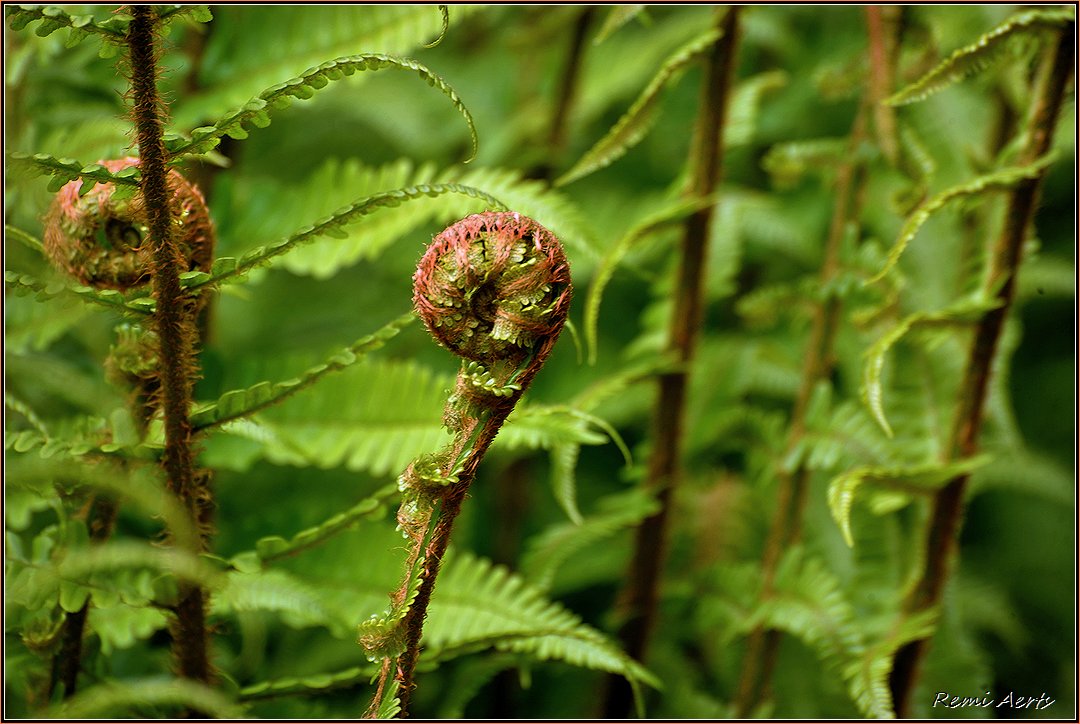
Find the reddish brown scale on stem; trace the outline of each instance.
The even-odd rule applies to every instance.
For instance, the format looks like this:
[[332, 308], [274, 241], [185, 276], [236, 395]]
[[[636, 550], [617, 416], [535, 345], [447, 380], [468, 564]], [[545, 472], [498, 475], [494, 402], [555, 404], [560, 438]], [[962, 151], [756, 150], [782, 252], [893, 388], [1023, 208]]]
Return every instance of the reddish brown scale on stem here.
[[[127, 198], [118, 197], [114, 183], [98, 184], [84, 195], [80, 196], [84, 180], [76, 179], [66, 184], [57, 194], [45, 218], [44, 242], [46, 253], [53, 264], [84, 284], [97, 288], [125, 290], [150, 282], [152, 251], [147, 241], [148, 225], [145, 205], [141, 191]], [[174, 224], [179, 228], [176, 240], [189, 270], [209, 271], [213, 258], [215, 236], [207, 207], [200, 191], [175, 170], [169, 170], [167, 178], [175, 212]], [[139, 158], [128, 157], [98, 162], [113, 174], [140, 164]]]

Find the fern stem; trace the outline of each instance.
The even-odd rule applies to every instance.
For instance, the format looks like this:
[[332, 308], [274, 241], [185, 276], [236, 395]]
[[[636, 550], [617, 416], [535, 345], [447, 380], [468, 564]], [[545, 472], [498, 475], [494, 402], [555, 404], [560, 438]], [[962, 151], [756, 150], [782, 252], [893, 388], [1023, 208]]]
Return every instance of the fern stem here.
[[[162, 116], [163, 104], [156, 87], [157, 66], [155, 45], [156, 11], [150, 6], [131, 7], [133, 18], [128, 29], [134, 121], [141, 168], [140, 188], [146, 208], [149, 243], [153, 250], [152, 280], [156, 301], [155, 322], [160, 343], [161, 383], [165, 436], [163, 463], [171, 490], [185, 505], [198, 524], [200, 516], [198, 510], [206, 494], [197, 480], [191, 443], [192, 431], [189, 419], [194, 370], [194, 300], [186, 295], [180, 286], [179, 273], [187, 268], [173, 234], [174, 216], [168, 187]], [[173, 650], [180, 676], [205, 683], [210, 680], [206, 618], [205, 592], [196, 584], [180, 583], [173, 641]]]
[[[1035, 177], [1021, 181], [1010, 193], [1003, 227], [992, 248], [986, 290], [995, 290], [1001, 305], [983, 315], [976, 328], [962, 379], [957, 410], [951, 432], [948, 453], [951, 459], [968, 458], [977, 451], [990, 377], [1002, 330], [1014, 297], [1016, 276], [1022, 259], [1023, 247], [1037, 210], [1043, 171]], [[969, 473], [953, 479], [936, 494], [926, 531], [924, 568], [918, 582], [905, 602], [905, 614], [911, 615], [938, 608], [955, 556]], [[1056, 39], [1042, 65], [1034, 103], [1025, 128], [1025, 145], [1018, 163], [1031, 164], [1049, 151], [1068, 82], [1073, 70], [1075, 22], [1069, 22]], [[909, 717], [911, 696], [931, 639], [923, 638], [908, 643], [897, 652], [890, 677], [890, 686], [898, 717]]]
[[899, 162], [899, 149], [894, 108], [882, 102], [891, 95], [894, 81], [897, 44], [896, 32], [900, 21], [901, 7], [872, 5], [865, 7], [869, 45], [870, 72], [869, 79], [869, 90], [874, 109], [875, 133], [878, 145], [884, 155], [894, 167]]
[[[653, 444], [644, 485], [655, 493], [660, 504], [658, 512], [641, 523], [637, 530], [627, 582], [617, 605], [622, 623], [618, 634], [626, 654], [639, 661], [644, 658], [657, 615], [661, 571], [664, 563], [668, 522], [674, 490], [679, 476], [688, 374], [696, 346], [702, 313], [704, 268], [715, 206], [710, 204], [689, 215], [684, 226], [675, 288], [676, 298], [667, 348], [679, 362], [677, 370], [659, 375], [659, 390], [652, 423]], [[707, 53], [694, 139], [688, 161], [691, 173], [688, 196], [702, 200], [712, 195], [718, 185], [723, 157], [722, 139], [737, 57], [740, 7], [717, 9], [720, 36]], [[626, 718], [631, 712], [632, 694], [627, 680], [609, 675], [602, 717]]]

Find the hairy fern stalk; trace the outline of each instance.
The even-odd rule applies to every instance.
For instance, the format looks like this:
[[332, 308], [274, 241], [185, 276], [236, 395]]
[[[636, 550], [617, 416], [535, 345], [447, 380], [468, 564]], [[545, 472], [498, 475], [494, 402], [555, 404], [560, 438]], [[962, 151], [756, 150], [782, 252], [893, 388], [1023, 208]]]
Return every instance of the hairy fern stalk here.
[[565, 321], [572, 292], [568, 263], [557, 238], [537, 223], [515, 212], [488, 213], [467, 217], [438, 234], [421, 261], [414, 279], [414, 299], [418, 314], [438, 342], [465, 360], [445, 409], [443, 420], [454, 439], [444, 450], [415, 459], [398, 480], [404, 498], [398, 514], [399, 527], [411, 544], [404, 580], [392, 597], [390, 612], [361, 626], [361, 642], [372, 660], [381, 659], [378, 687], [366, 715], [377, 719], [408, 713], [424, 620], [455, 519], [482, 458], [511, 411], [549, 355]]

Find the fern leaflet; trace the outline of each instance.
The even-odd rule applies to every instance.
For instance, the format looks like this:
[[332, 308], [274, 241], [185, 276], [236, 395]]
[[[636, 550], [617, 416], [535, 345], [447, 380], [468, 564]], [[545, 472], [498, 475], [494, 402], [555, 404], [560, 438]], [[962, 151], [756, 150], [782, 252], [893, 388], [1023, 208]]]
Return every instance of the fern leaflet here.
[[617, 5], [611, 7], [593, 41], [593, 45], [598, 45], [640, 14], [646, 9], [646, 5], [630, 4], [632, 5]]
[[305, 100], [311, 98], [317, 90], [326, 87], [328, 83], [352, 75], [357, 71], [374, 71], [388, 68], [414, 71], [429, 85], [445, 95], [464, 118], [469, 128], [472, 147], [470, 160], [476, 155], [478, 144], [477, 132], [470, 113], [454, 90], [440, 77], [421, 64], [411, 59], [381, 54], [362, 54], [337, 58], [310, 69], [301, 75], [269, 88], [211, 126], [200, 127], [193, 130], [190, 139], [176, 138], [166, 139], [166, 147], [173, 158], [188, 154], [202, 154], [213, 150], [224, 135], [239, 140], [247, 137], [246, 124], [261, 128], [270, 125], [270, 110], [287, 108], [294, 98]]
[[655, 512], [659, 506], [651, 496], [640, 490], [634, 490], [626, 493], [611, 496], [601, 501], [596, 512], [584, 518], [578, 523], [564, 523], [553, 526], [531, 540], [521, 564], [521, 569], [525, 576], [541, 589], [549, 588], [560, 565], [590, 546], [609, 537], [619, 530], [634, 525]]
[[1054, 159], [1054, 154], [1050, 153], [1027, 166], [1009, 167], [979, 177], [969, 182], [948, 189], [923, 202], [906, 220], [893, 247], [890, 251], [885, 266], [874, 276], [865, 283], [871, 284], [881, 280], [897, 263], [909, 243], [932, 214], [954, 200], [979, 195], [988, 191], [1009, 189], [1025, 181], [1038, 178]]
[[328, 373], [342, 370], [356, 363], [368, 353], [382, 347], [406, 326], [415, 320], [415, 313], [409, 312], [388, 324], [371, 335], [367, 335], [322, 363], [306, 370], [300, 377], [276, 383], [262, 382], [243, 390], [236, 390], [225, 393], [215, 402], [194, 412], [191, 417], [192, 428], [196, 430], [204, 429], [250, 415], [281, 401], [313, 384]]
[[84, 164], [71, 158], [57, 158], [48, 154], [40, 153], [31, 154], [23, 152], [12, 151], [7, 154], [8, 161], [17, 169], [34, 174], [51, 176], [47, 187], [50, 192], [57, 192], [68, 182], [78, 179], [83, 179], [94, 183], [84, 183], [80, 192], [85, 193], [92, 189], [96, 183], [114, 183], [118, 188], [117, 193], [126, 188], [128, 193], [134, 193], [139, 184], [140, 172], [138, 166], [130, 166], [114, 173], [99, 164]]
[[985, 313], [1001, 306], [1002, 302], [996, 298], [989, 298], [980, 293], [936, 312], [918, 312], [907, 316], [890, 329], [867, 350], [860, 391], [861, 397], [886, 435], [892, 438], [893, 432], [884, 412], [882, 376], [886, 357], [890, 349], [914, 327], [921, 326], [964, 323], [978, 320]]
[[130, 299], [117, 290], [105, 289], [100, 290], [80, 284], [74, 284], [60, 280], [48, 283], [40, 281], [26, 274], [9, 271], [5, 273], [5, 284], [15, 295], [27, 295], [32, 294], [40, 301], [61, 296], [71, 296], [117, 311], [146, 316], [154, 311], [154, 300], [150, 297], [138, 297]]
[[690, 200], [677, 199], [650, 216], [638, 223], [611, 246], [603, 258], [597, 271], [586, 301], [584, 316], [584, 334], [589, 364], [596, 364], [598, 340], [598, 318], [603, 292], [620, 262], [638, 242], [659, 231], [679, 222], [687, 216], [715, 202], [715, 198]]
[[480, 190], [458, 184], [422, 184], [415, 186], [376, 194], [363, 199], [310, 226], [305, 227], [287, 238], [274, 244], [249, 251], [242, 258], [222, 257], [215, 261], [209, 274], [204, 272], [188, 272], [180, 275], [182, 284], [190, 289], [197, 289], [207, 285], [236, 279], [252, 269], [288, 252], [323, 235], [338, 236], [345, 234], [344, 227], [353, 221], [384, 207], [395, 207], [406, 201], [448, 193], [456, 193], [485, 200], [495, 208], [502, 211], [506, 208], [500, 201]]
[[121, 683], [109, 681], [97, 685], [50, 709], [46, 714], [51, 718], [74, 719], [107, 718], [144, 711], [147, 707], [185, 707], [202, 712], [213, 718], [236, 720], [245, 717], [245, 711], [219, 691], [197, 682], [186, 679], [153, 678], [132, 680]]
[[657, 74], [627, 112], [606, 135], [584, 154], [574, 166], [555, 181], [556, 186], [566, 185], [611, 164], [642, 140], [651, 127], [660, 94], [680, 72], [692, 63], [720, 37], [717, 29], [710, 29], [682, 47], [666, 60]]
[[1075, 21], [1075, 10], [1061, 8], [1033, 10], [1019, 13], [1001, 25], [980, 37], [975, 43], [955, 51], [944, 61], [917, 80], [883, 101], [889, 105], [898, 106], [922, 100], [967, 77], [988, 67], [999, 57], [1006, 48], [1018, 46], [1047, 30], [1057, 30]]
[[318, 526], [306, 529], [296, 534], [289, 540], [276, 536], [265, 537], [258, 540], [256, 544], [256, 556], [265, 563], [296, 554], [319, 544], [336, 534], [347, 529], [363, 518], [381, 518], [385, 510], [384, 504], [398, 495], [397, 483], [385, 487], [343, 512], [336, 514]]
[[854, 545], [850, 520], [851, 510], [857, 491], [867, 485], [883, 490], [898, 492], [907, 495], [924, 495], [932, 493], [957, 476], [968, 474], [989, 461], [989, 455], [980, 455], [968, 459], [947, 463], [935, 462], [923, 465], [902, 468], [860, 467], [838, 476], [830, 482], [827, 495], [830, 510], [849, 547]]

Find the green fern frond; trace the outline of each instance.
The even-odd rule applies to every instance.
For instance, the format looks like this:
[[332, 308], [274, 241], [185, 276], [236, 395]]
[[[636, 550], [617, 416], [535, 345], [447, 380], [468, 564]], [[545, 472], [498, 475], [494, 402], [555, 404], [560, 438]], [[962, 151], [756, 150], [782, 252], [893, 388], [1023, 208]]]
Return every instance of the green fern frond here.
[[1026, 166], [1008, 167], [979, 177], [971, 181], [951, 188], [939, 193], [920, 204], [905, 222], [883, 268], [865, 284], [871, 284], [882, 280], [898, 262], [907, 246], [930, 216], [954, 200], [976, 196], [992, 191], [1009, 189], [1027, 180], [1038, 178], [1054, 160], [1054, 154], [1051, 153]]
[[176, 19], [185, 18], [197, 23], [207, 23], [213, 21], [213, 16], [208, 5], [174, 5], [170, 6], [156, 6], [158, 17], [160, 21], [170, 21]]
[[39, 6], [5, 5], [5, 14], [9, 27], [17, 31], [24, 29], [29, 23], [41, 21], [34, 33], [40, 37], [45, 37], [62, 28], [68, 28], [73, 30], [67, 44], [70, 48], [83, 37], [93, 34], [120, 46], [125, 42], [126, 27], [131, 17], [121, 14], [116, 14], [103, 21], [96, 21], [92, 15], [69, 15], [59, 6]]
[[310, 695], [341, 688], [351, 688], [359, 684], [366, 683], [375, 671], [373, 666], [357, 666], [336, 672], [298, 677], [288, 677], [251, 684], [240, 689], [238, 698], [242, 701], [247, 701], [294, 695]]
[[715, 202], [715, 198], [690, 200], [679, 198], [665, 205], [661, 209], [636, 224], [612, 245], [602, 259], [586, 300], [584, 316], [584, 334], [589, 364], [596, 365], [599, 310], [603, 292], [620, 262], [635, 245], [651, 235], [681, 221], [687, 216]]
[[843, 161], [848, 148], [848, 140], [840, 138], [821, 138], [779, 143], [772, 146], [762, 159], [762, 167], [770, 176], [774, 184], [781, 188], [793, 186], [807, 173], [813, 171], [817, 172], [834, 169]]
[[190, 289], [197, 289], [210, 284], [215, 284], [236, 279], [249, 271], [320, 237], [326, 235], [340, 237], [348, 235], [344, 228], [352, 222], [381, 208], [395, 207], [405, 202], [421, 198], [453, 193], [484, 200], [495, 209], [502, 210], [506, 208], [499, 200], [477, 189], [457, 184], [423, 184], [416, 186], [375, 194], [359, 201], [310, 226], [305, 227], [289, 237], [274, 244], [249, 251], [240, 258], [222, 257], [215, 261], [209, 274], [202, 272], [188, 272], [181, 275], [182, 284]]
[[438, 46], [444, 38], [448, 30], [449, 24], [449, 10], [447, 5], [438, 5], [438, 9], [442, 20], [442, 27], [437, 38], [429, 43], [426, 44], [422, 47], [429, 48], [433, 48]]
[[116, 290], [106, 289], [99, 290], [83, 285], [71, 283], [64, 280], [57, 280], [50, 282], [40, 281], [29, 275], [7, 270], [5, 274], [5, 286], [14, 294], [22, 296], [33, 294], [35, 299], [42, 301], [62, 296], [74, 297], [115, 311], [138, 314], [141, 318], [153, 313], [155, 305], [152, 297], [129, 297]]
[[636, 489], [628, 492], [610, 496], [600, 501], [596, 512], [585, 517], [578, 523], [562, 523], [551, 527], [529, 541], [520, 568], [524, 576], [541, 589], [548, 589], [562, 563], [577, 555], [589, 547], [628, 527], [635, 525], [658, 510], [659, 504], [643, 490]]
[[922, 100], [967, 77], [985, 69], [995, 62], [1006, 49], [1022, 46], [1033, 38], [1040, 39], [1044, 31], [1061, 29], [1075, 20], [1075, 10], [1052, 8], [1022, 12], [980, 37], [975, 43], [955, 51], [944, 61], [917, 80], [884, 101], [888, 105], [898, 106]]
[[118, 572], [145, 570], [171, 575], [212, 589], [219, 587], [222, 580], [220, 573], [205, 561], [189, 553], [176, 549], [164, 549], [129, 541], [113, 541], [90, 547], [68, 548], [57, 562], [50, 564], [20, 563], [12, 566], [6, 592], [11, 603], [30, 608], [41, 607], [45, 602], [61, 600], [66, 596], [81, 595], [78, 601], [79, 607], [89, 592], [88, 587], [101, 589], [117, 601], [124, 593], [124, 586], [132, 580], [127, 576], [117, 575]]
[[84, 164], [71, 158], [59, 158], [43, 153], [30, 154], [22, 152], [12, 151], [7, 153], [7, 159], [14, 169], [35, 175], [49, 175], [48, 191], [55, 193], [71, 180], [82, 179], [93, 183], [84, 183], [80, 191], [84, 194], [90, 191], [96, 183], [114, 183], [120, 189], [128, 189], [128, 193], [133, 193], [138, 187], [140, 174], [139, 167], [131, 166], [114, 173], [99, 164]]
[[[416, 456], [440, 448], [449, 442], [449, 436], [442, 426], [441, 413], [447, 389], [452, 386], [452, 378], [412, 363], [365, 359], [322, 383], [299, 394], [286, 405], [267, 409], [255, 420], [235, 420], [220, 428], [224, 432], [252, 440], [259, 444], [258, 455], [277, 465], [314, 466], [327, 470], [340, 466], [378, 476], [399, 474]], [[237, 465], [236, 460], [220, 460], [223, 465]], [[207, 444], [209, 453], [213, 448], [212, 437]]]
[[930, 495], [957, 476], [968, 474], [989, 462], [989, 455], [979, 455], [970, 458], [949, 463], [934, 462], [922, 465], [903, 468], [861, 467], [838, 476], [829, 483], [827, 496], [830, 510], [849, 547], [854, 545], [850, 521], [851, 509], [858, 491], [866, 486], [871, 486], [876, 489], [897, 492], [907, 495]]
[[723, 143], [728, 148], [744, 145], [751, 142], [758, 127], [761, 103], [766, 94], [784, 87], [788, 81], [788, 75], [782, 70], [773, 70], [764, 72], [743, 80], [734, 87], [725, 125]]
[[861, 397], [886, 435], [893, 437], [893, 431], [884, 413], [882, 376], [887, 355], [891, 348], [912, 329], [919, 326], [962, 324], [976, 321], [985, 313], [1001, 306], [1001, 299], [989, 298], [984, 293], [977, 293], [969, 298], [961, 300], [947, 308], [936, 312], [917, 312], [905, 317], [883, 335], [866, 351], [860, 393]]
[[385, 487], [346, 510], [336, 514], [317, 526], [303, 530], [287, 540], [278, 536], [263, 537], [257, 541], [255, 551], [258, 558], [265, 563], [297, 554], [318, 545], [340, 532], [346, 530], [363, 518], [382, 518], [385, 512], [385, 504], [399, 494], [397, 483]]
[[[62, 489], [82, 487], [129, 502], [148, 516], [161, 518], [179, 547], [197, 541], [197, 534], [185, 509], [178, 499], [167, 490], [158, 467], [152, 463], [129, 460], [120, 461], [101, 457], [90, 463], [59, 450], [46, 458], [40, 455], [12, 454], [7, 455], [7, 481], [9, 493], [17, 489], [31, 490], [43, 497], [57, 485]], [[44, 435], [48, 445], [57, 437]]]
[[442, 651], [479, 641], [495, 643], [495, 648], [523, 653], [540, 660], [562, 660], [583, 667], [616, 673], [653, 686], [659, 686], [658, 680], [642, 666], [630, 659], [602, 634], [581, 622], [579, 618], [558, 604], [545, 599], [540, 591], [516, 575], [484, 559], [457, 550], [444, 564], [424, 632], [425, 647], [432, 652]]
[[172, 679], [154, 678], [132, 680], [121, 683], [113, 681], [98, 684], [51, 708], [44, 714], [50, 718], [73, 719], [105, 718], [131, 715], [149, 708], [188, 708], [202, 712], [210, 717], [235, 720], [245, 717], [245, 711], [222, 693], [203, 684], [187, 679]]
[[593, 41], [593, 45], [599, 45], [618, 30], [640, 14], [646, 9], [646, 5], [617, 5], [610, 8], [602, 24]]
[[[186, 129], [219, 116], [241, 105], [264, 89], [328, 59], [365, 51], [396, 55], [406, 54], [440, 32], [442, 17], [428, 5], [341, 6], [274, 6], [254, 15], [239, 8], [218, 6], [213, 29], [207, 44], [197, 92], [180, 98], [174, 110], [175, 124]], [[455, 17], [473, 13], [483, 8], [476, 6], [455, 6]]]
[[494, 444], [509, 449], [550, 450], [559, 445], [601, 445], [608, 441], [606, 436], [591, 429], [587, 423], [575, 411], [563, 406], [523, 405], [516, 409], [509, 417]]
[[288, 108], [294, 98], [305, 100], [311, 98], [317, 90], [326, 87], [329, 82], [353, 75], [356, 71], [373, 71], [389, 68], [413, 71], [430, 86], [445, 95], [464, 118], [469, 128], [472, 148], [469, 160], [477, 154], [478, 136], [470, 113], [454, 90], [440, 77], [421, 64], [411, 59], [381, 54], [363, 54], [338, 58], [309, 69], [299, 76], [268, 88], [241, 108], [227, 115], [212, 125], [193, 129], [190, 139], [174, 138], [166, 140], [166, 147], [173, 159], [185, 155], [208, 153], [215, 148], [223, 136], [242, 140], [248, 136], [247, 127], [254, 126], [260, 128], [270, 125], [270, 110]]
[[232, 571], [227, 575], [225, 584], [215, 593], [211, 610], [214, 615], [234, 614], [246, 611], [268, 611], [278, 613], [288, 625], [297, 628], [316, 626], [325, 626], [336, 638], [347, 639], [352, 635], [354, 622], [345, 619], [331, 606], [325, 605], [319, 589], [282, 570], [260, 571]]
[[686, 44], [666, 60], [656, 75], [631, 107], [608, 133], [578, 160], [574, 166], [555, 181], [556, 186], [566, 185], [611, 164], [642, 140], [651, 127], [661, 92], [687, 67], [720, 38], [717, 29], [711, 29]]
[[405, 327], [415, 321], [415, 313], [409, 312], [386, 325], [374, 333], [363, 337], [320, 364], [310, 368], [296, 378], [276, 383], [262, 382], [243, 390], [236, 390], [225, 393], [215, 402], [194, 412], [190, 418], [193, 429], [198, 430], [220, 425], [241, 417], [249, 416], [265, 408], [283, 401], [292, 395], [312, 385], [328, 373], [343, 370], [361, 360], [368, 353], [382, 347]]
[[888, 678], [893, 666], [895, 653], [908, 642], [925, 638], [933, 634], [937, 616], [935, 611], [927, 611], [915, 615], [905, 616], [893, 630], [867, 647], [858, 659], [845, 666], [844, 674], [851, 696], [861, 711], [868, 716], [879, 718], [895, 718]]
[[580, 524], [583, 520], [577, 502], [576, 468], [580, 452], [580, 446], [571, 444], [561, 444], [553, 447], [550, 454], [551, 460], [551, 485], [555, 500], [573, 523]]

